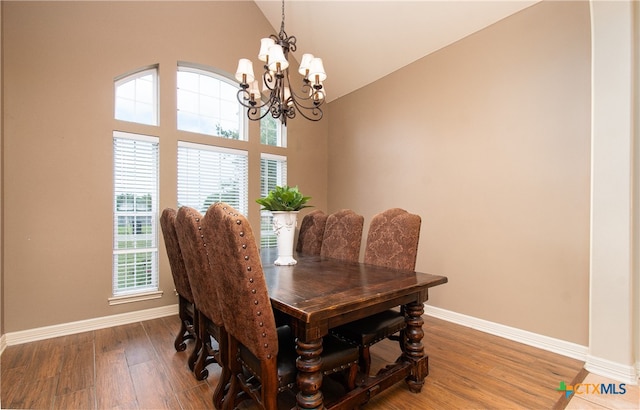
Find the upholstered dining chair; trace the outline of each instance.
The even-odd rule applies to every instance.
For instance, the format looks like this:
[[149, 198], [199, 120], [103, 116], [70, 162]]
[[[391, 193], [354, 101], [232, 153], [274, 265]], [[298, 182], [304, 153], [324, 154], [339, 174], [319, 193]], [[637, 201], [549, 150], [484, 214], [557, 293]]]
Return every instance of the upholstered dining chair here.
[[357, 262], [359, 258], [363, 227], [364, 217], [349, 209], [343, 209], [329, 215], [327, 218], [320, 254], [321, 256], [344, 260]]
[[326, 223], [328, 216], [322, 211], [316, 209], [304, 216], [300, 225], [298, 238], [296, 248], [296, 252], [311, 255], [320, 255], [320, 252], [323, 240]]
[[196, 347], [188, 360], [190, 369], [192, 370], [197, 356], [197, 348], [198, 344], [197, 331], [197, 310], [194, 304], [194, 300], [187, 272], [178, 239], [175, 226], [176, 218], [176, 211], [171, 208], [165, 208], [161, 214], [160, 223], [176, 292], [178, 296], [179, 316], [181, 324], [179, 331], [174, 342], [174, 346], [177, 351], [185, 351], [187, 340], [195, 339]]
[[[261, 408], [269, 410], [276, 409], [278, 393], [292, 388], [296, 382], [296, 344], [290, 326], [276, 326], [259, 252], [251, 226], [245, 217], [226, 203], [216, 203], [209, 208], [204, 218], [204, 238], [206, 243], [209, 234], [215, 235], [216, 247], [207, 246], [210, 264], [218, 277], [217, 292], [225, 328], [229, 337], [229, 366], [232, 376], [229, 390], [225, 397], [223, 408], [228, 409], [235, 408], [238, 398], [250, 397]], [[357, 371], [358, 349], [329, 335], [323, 342], [322, 364], [321, 371], [328, 374], [343, 368], [349, 370], [349, 387], [353, 388]]]
[[[216, 362], [222, 367], [223, 371], [218, 384], [219, 389], [224, 388], [229, 378], [229, 373], [225, 371], [224, 360], [226, 337], [222, 323], [222, 317], [215, 287], [215, 283], [218, 279], [211, 269], [207, 255], [208, 248], [204, 244], [203, 236], [202, 215], [195, 209], [183, 205], [178, 211], [176, 221], [176, 229], [190, 281], [192, 286], [193, 294], [199, 312], [198, 319], [199, 340], [201, 340], [199, 356], [193, 370], [197, 379], [202, 380], [208, 377], [208, 371], [206, 367], [210, 364]], [[216, 390], [217, 394], [213, 400], [221, 402], [223, 394]]]
[[[371, 221], [365, 247], [364, 263], [402, 270], [415, 270], [421, 222], [421, 217], [400, 208], [391, 208], [375, 215]], [[361, 354], [360, 364], [361, 370], [365, 375], [369, 373], [371, 361], [370, 346], [386, 338], [391, 338], [399, 341], [401, 347], [404, 351], [404, 338], [402, 334], [398, 337], [392, 336], [404, 330], [406, 326], [403, 310], [391, 309], [366, 318], [333, 329], [332, 333], [338, 337], [356, 343], [360, 346]]]

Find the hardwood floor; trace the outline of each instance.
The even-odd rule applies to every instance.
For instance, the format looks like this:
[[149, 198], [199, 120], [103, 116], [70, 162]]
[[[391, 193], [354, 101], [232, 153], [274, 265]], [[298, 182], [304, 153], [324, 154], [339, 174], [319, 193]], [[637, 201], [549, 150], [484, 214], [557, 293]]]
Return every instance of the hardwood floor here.
[[[179, 327], [177, 315], [153, 320], [20, 345], [7, 347], [1, 357], [1, 408], [58, 409], [212, 409], [212, 397], [219, 375], [217, 364], [209, 365], [209, 378], [198, 382], [190, 373], [186, 363], [192, 344], [183, 352], [176, 352], [172, 341]], [[373, 398], [364, 408], [385, 410], [495, 408], [550, 409], [557, 405], [562, 409], [566, 404], [561, 401], [562, 393], [555, 390], [561, 381], [571, 383], [584, 365], [580, 361], [568, 358], [430, 317], [425, 316], [425, 349], [429, 357], [430, 373], [420, 394], [411, 394], [403, 382]], [[372, 347], [373, 370], [394, 361], [398, 354], [397, 342], [385, 341]]]

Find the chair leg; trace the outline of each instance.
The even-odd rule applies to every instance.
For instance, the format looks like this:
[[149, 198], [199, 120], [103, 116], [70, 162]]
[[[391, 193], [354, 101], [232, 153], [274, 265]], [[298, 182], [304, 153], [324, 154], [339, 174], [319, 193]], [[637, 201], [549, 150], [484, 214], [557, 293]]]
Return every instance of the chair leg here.
[[397, 341], [399, 344], [400, 349], [404, 354], [406, 348], [405, 343], [405, 332], [406, 331], [402, 330], [396, 335], [396, 334], [388, 336], [389, 341], [390, 340]]
[[229, 388], [227, 392], [224, 397], [222, 404], [222, 410], [233, 410], [235, 407], [235, 400], [236, 396], [241, 389], [239, 387], [239, 382], [236, 377], [231, 377]]
[[198, 359], [202, 349], [202, 340], [200, 336], [200, 314], [198, 310], [194, 306], [194, 317], [193, 321], [194, 323], [193, 327], [195, 338], [195, 345], [193, 350], [188, 360], [189, 369], [193, 372], [195, 368], [195, 364]]
[[213, 404], [216, 409], [223, 409], [224, 400], [230, 389], [230, 383], [232, 375], [229, 366], [228, 336], [224, 328], [220, 328], [219, 352], [218, 355], [219, 359], [218, 362], [221, 367], [221, 374], [213, 396]]
[[370, 346], [362, 346], [360, 349], [360, 358], [359, 362], [360, 368], [364, 376], [369, 376], [369, 375], [371, 364]]
[[238, 376], [242, 371], [241, 364], [236, 360], [234, 360], [235, 355], [238, 350], [238, 342], [231, 336], [227, 334], [227, 346], [226, 350], [227, 354], [226, 356], [228, 360], [223, 368], [227, 368], [229, 371], [230, 381], [228, 390], [224, 397], [222, 405], [222, 409], [227, 410], [235, 409], [237, 403], [238, 395], [243, 391], [239, 381]]
[[207, 354], [207, 348], [206, 343], [202, 343], [202, 344], [198, 358], [195, 363], [193, 372], [196, 379], [199, 380], [205, 380], [208, 376], [208, 370], [206, 369], [207, 363], [206, 364]]
[[356, 382], [358, 371], [358, 366], [354, 365], [352, 366], [351, 366], [348, 372], [347, 380], [347, 384], [348, 390], [352, 390], [355, 389]]
[[265, 410], [277, 410], [278, 383], [277, 372], [277, 359], [275, 356], [270, 359], [261, 361], [260, 365], [261, 373], [261, 399]]
[[406, 347], [405, 341], [406, 339], [406, 335], [404, 330], [401, 330], [399, 336], [398, 341], [402, 352], [405, 353]]
[[193, 318], [189, 314], [187, 310], [187, 304], [190, 303], [181, 296], [179, 296], [179, 315], [181, 326], [179, 331], [175, 339], [174, 344], [176, 351], [184, 351], [186, 348], [186, 340], [193, 339], [193, 336], [189, 330], [193, 325]]
[[210, 364], [215, 362], [215, 351], [211, 345], [211, 337], [206, 328], [205, 320], [207, 320], [203, 314], [199, 314], [199, 323], [198, 325], [200, 334], [199, 338], [201, 342], [201, 349], [193, 371], [197, 380], [205, 380], [208, 376], [208, 370], [205, 368]]

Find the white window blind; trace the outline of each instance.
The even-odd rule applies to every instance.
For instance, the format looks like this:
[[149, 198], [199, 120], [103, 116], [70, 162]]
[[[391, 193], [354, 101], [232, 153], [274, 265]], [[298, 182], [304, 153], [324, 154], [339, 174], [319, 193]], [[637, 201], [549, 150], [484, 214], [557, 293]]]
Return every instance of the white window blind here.
[[215, 202], [223, 202], [227, 203], [246, 216], [248, 209], [248, 153], [245, 151], [178, 141], [178, 172], [177, 179], [178, 206], [188, 206], [196, 209], [203, 213]]
[[[260, 177], [261, 181], [260, 185], [261, 193], [261, 197], [267, 196], [269, 192], [277, 186], [281, 186], [286, 185], [287, 177], [287, 157], [265, 153], [261, 153], [261, 158]], [[277, 237], [273, 231], [272, 218], [270, 211], [261, 211], [261, 228], [260, 243], [262, 248], [277, 246]]]
[[113, 270], [113, 296], [158, 290], [158, 238], [157, 225], [158, 203], [158, 138], [115, 131], [113, 140], [114, 154], [114, 173]]
[[157, 68], [151, 68], [126, 76], [115, 81], [115, 119], [151, 125], [158, 125], [158, 83]]

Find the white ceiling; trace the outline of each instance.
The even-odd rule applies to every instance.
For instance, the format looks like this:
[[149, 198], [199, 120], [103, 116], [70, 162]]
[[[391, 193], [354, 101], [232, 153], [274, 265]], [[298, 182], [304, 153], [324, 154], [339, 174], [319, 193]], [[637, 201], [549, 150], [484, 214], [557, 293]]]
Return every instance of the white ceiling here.
[[[540, 0], [500, 0], [496, 1], [478, 0], [412, 0], [286, 0], [285, 5], [285, 32], [297, 38], [297, 51], [293, 54], [298, 62], [304, 52], [322, 58], [328, 77], [325, 83], [329, 101], [337, 99], [427, 55], [534, 4]], [[254, 0], [257, 5], [274, 28], [274, 33], [278, 33], [281, 25], [282, 5], [281, 0]], [[256, 55], [260, 40], [256, 37]], [[273, 33], [264, 33], [265, 37]]]

